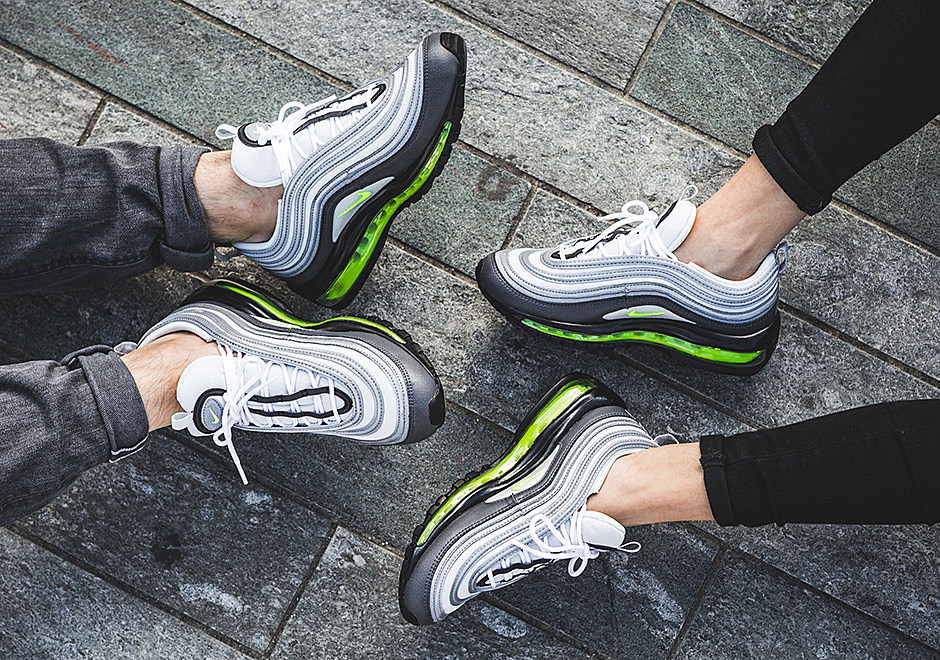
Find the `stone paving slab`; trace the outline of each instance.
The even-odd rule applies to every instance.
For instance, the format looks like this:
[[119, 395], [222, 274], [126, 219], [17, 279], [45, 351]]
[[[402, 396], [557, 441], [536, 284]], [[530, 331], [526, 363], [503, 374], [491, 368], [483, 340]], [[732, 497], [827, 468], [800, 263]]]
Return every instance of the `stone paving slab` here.
[[[704, 131], [749, 154], [754, 131], [762, 124], [774, 122], [790, 100], [800, 92], [816, 71], [813, 67], [729, 25], [690, 6], [679, 3], [656, 44], [630, 95]], [[838, 192], [837, 197], [935, 247], [940, 247], [940, 226], [933, 220], [940, 208], [940, 128], [929, 125], [860, 172]]]
[[498, 597], [611, 657], [660, 659], [666, 657], [705, 578], [718, 547], [673, 524], [629, 528], [626, 539], [639, 541], [643, 547], [638, 554], [608, 553], [591, 562], [585, 572], [576, 579], [567, 575], [567, 562], [560, 562], [500, 591]]
[[777, 658], [827, 659], [844, 658], [879, 660], [937, 658], [937, 653], [920, 645], [834, 601], [803, 588], [797, 583], [736, 554], [726, 557], [696, 617], [679, 648], [677, 658], [683, 660], [735, 660]]
[[940, 604], [940, 587], [937, 582], [940, 560], [936, 550], [940, 545], [940, 532], [933, 526], [784, 525], [755, 528], [726, 528], [713, 524], [695, 523], [746, 552], [774, 565], [806, 583], [816, 586], [829, 594], [935, 648], [940, 648], [940, 623], [935, 616]]
[[[317, 12], [302, 11], [299, 0], [280, 1], [281, 14], [255, 11], [251, 0], [196, 0], [195, 5], [347, 82], [356, 83], [394, 67], [427, 33], [439, 30], [456, 31], [466, 39], [469, 52], [466, 107], [461, 139], [587, 202], [609, 210], [636, 196], [668, 204], [662, 193], [678, 195], [689, 181], [696, 180], [709, 193], [730, 177], [738, 165], [734, 157], [588, 83], [433, 6], [410, 0], [357, 0], [353, 5], [335, 0], [319, 3]], [[364, 32], [375, 36], [364, 48], [359, 36]]]
[[785, 424], [850, 408], [881, 402], [887, 399], [901, 400], [938, 397], [936, 389], [787, 314], [782, 314], [781, 338], [777, 348], [767, 366], [758, 374], [747, 379], [681, 368], [653, 349], [642, 346], [621, 348], [654, 369], [670, 373], [679, 381], [764, 425], [771, 426]]
[[940, 203], [940, 128], [936, 124], [929, 124], [869, 165], [840, 188], [836, 196], [865, 212], [936, 248], [940, 248], [940, 224], [936, 220]]
[[116, 141], [128, 140], [145, 144], [161, 145], [180, 144], [199, 144], [194, 140], [185, 138], [169, 129], [150, 120], [138, 113], [129, 110], [113, 103], [107, 103], [89, 135], [87, 144], [98, 144]]
[[834, 207], [830, 207], [820, 214], [804, 219], [787, 237], [791, 249], [789, 266], [781, 277], [782, 299], [858, 340], [940, 380], [940, 258]]
[[394, 658], [404, 660], [432, 658], [522, 660], [590, 657], [494, 607], [479, 600], [470, 603], [440, 623], [430, 627], [417, 627], [405, 622], [398, 611], [397, 594], [400, 558], [340, 528], [331, 541], [281, 638], [272, 657], [276, 660], [322, 658], [358, 660]]
[[467, 275], [472, 275], [481, 256], [500, 248], [528, 193], [529, 184], [510, 174], [504, 169], [488, 163], [460, 148], [456, 148], [428, 193], [418, 202], [401, 213], [392, 226], [391, 235]]
[[[344, 439], [318, 435], [234, 433], [235, 441], [243, 465], [329, 511], [350, 525], [354, 525], [393, 547], [404, 549], [411, 540], [413, 530], [422, 520], [426, 509], [441, 495], [449, 491], [452, 483], [466, 474], [496, 460], [512, 444], [508, 434], [497, 433], [456, 410], [448, 408], [444, 426], [428, 440], [409, 446], [369, 447], [356, 445]], [[203, 442], [215, 450], [210, 438]]]
[[815, 68], [689, 5], [679, 2], [655, 45], [630, 95], [700, 129], [747, 153], [751, 152], [751, 140], [756, 129], [764, 123], [772, 123], [812, 78]]
[[16, 345], [31, 356], [44, 359], [58, 359], [74, 350], [94, 344], [115, 345], [125, 340], [136, 341], [150, 327], [169, 313], [190, 293], [197, 288], [199, 282], [193, 278], [162, 267], [140, 277], [129, 280], [109, 289], [97, 289], [92, 292], [24, 294], [5, 297], [9, 304], [14, 305], [19, 313], [0, 317], [0, 337]]
[[836, 0], [829, 2], [819, 2], [803, 0], [697, 0], [703, 4], [819, 62], [825, 61], [851, 27], [872, 0]]
[[465, 14], [579, 70], [594, 76], [615, 87], [622, 89], [632, 74], [667, 6], [667, 0], [629, 0], [625, 2], [611, 3], [599, 0], [578, 3], [576, 11], [568, 4], [559, 0], [505, 3], [494, 0], [475, 1], [465, 0], [443, 0], [443, 3], [461, 11]]
[[74, 144], [82, 134], [100, 100], [100, 96], [89, 91], [60, 75], [37, 65], [11, 50], [0, 47], [0, 68], [5, 73], [0, 80], [0, 139], [34, 136], [44, 136]]
[[608, 227], [609, 223], [543, 190], [538, 190], [530, 206], [510, 239], [508, 248], [536, 248], [552, 246], [576, 238], [585, 238], [596, 235]]
[[324, 518], [258, 485], [243, 486], [234, 472], [160, 433], [152, 433], [146, 449], [128, 459], [86, 472], [70, 490], [39, 512], [15, 525], [169, 606], [259, 652], [265, 650], [302, 581], [303, 575], [325, 542], [331, 526]]
[[[281, 58], [267, 52], [171, 3], [155, 0], [128, 3], [115, 0], [11, 0], [0, 5], [0, 35], [15, 44], [203, 139], [214, 141], [213, 131], [218, 123], [238, 124], [261, 117], [276, 117], [284, 99], [307, 98], [311, 102], [334, 93], [338, 89]], [[153, 30], [156, 24], [168, 29]]]
[[126, 660], [148, 660], [155, 657], [200, 660], [238, 660], [246, 657], [218, 641], [167, 615], [6, 530], [0, 530], [0, 562], [4, 566], [0, 579], [0, 617], [3, 621], [3, 630], [0, 634], [0, 657], [18, 660], [82, 659], [107, 658]]
[[12, 352], [9, 352], [0, 345], [0, 365], [4, 365], [13, 364], [19, 362], [20, 360], [19, 356], [14, 355]]

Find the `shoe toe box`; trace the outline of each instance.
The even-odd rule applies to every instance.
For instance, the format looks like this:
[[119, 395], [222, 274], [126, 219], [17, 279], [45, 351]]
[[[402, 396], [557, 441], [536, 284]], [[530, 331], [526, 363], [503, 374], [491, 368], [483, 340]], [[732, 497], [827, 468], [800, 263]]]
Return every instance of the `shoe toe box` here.
[[493, 306], [503, 313], [519, 318], [528, 315], [538, 304], [531, 297], [511, 283], [511, 279], [505, 274], [508, 266], [505, 251], [490, 253], [479, 261], [476, 270], [476, 280], [481, 291]]

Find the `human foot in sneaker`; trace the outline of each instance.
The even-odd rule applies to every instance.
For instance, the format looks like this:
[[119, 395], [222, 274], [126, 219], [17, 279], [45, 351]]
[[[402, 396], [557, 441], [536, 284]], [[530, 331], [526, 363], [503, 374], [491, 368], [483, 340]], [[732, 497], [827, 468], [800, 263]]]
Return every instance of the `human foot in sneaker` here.
[[442, 169], [457, 138], [463, 111], [466, 50], [463, 39], [456, 34], [438, 33], [426, 37], [397, 70], [338, 99], [332, 97], [311, 105], [295, 102], [284, 105], [277, 120], [235, 126], [221, 125], [216, 131], [220, 139], [233, 139], [232, 166], [238, 177], [257, 187], [285, 186], [272, 239], [256, 243], [234, 243], [235, 248], [287, 282], [295, 290], [330, 307], [343, 307], [355, 296], [369, 274], [383, 246], [390, 223], [398, 212], [421, 197]]
[[486, 256], [477, 266], [476, 277], [482, 293], [504, 316], [542, 333], [580, 342], [640, 342], [663, 348], [679, 359], [709, 370], [745, 375], [757, 372], [766, 364], [776, 345], [780, 325], [777, 307], [779, 275], [786, 263], [786, 244], [766, 256], [757, 271], [745, 280], [728, 280], [713, 274], [696, 264], [680, 262], [673, 253], [691, 232], [697, 210], [690, 200], [696, 190], [692, 187], [660, 217], [639, 200], [627, 203], [620, 212], [601, 219], [617, 221], [595, 237], [569, 241], [555, 248], [503, 250]]
[[514, 446], [498, 461], [480, 473], [467, 475], [467, 480], [432, 506], [424, 523], [416, 529], [400, 573], [399, 602], [404, 617], [413, 624], [429, 624], [440, 620], [480, 593], [501, 588], [554, 561], [569, 560], [569, 574], [580, 575], [589, 560], [610, 549], [637, 550], [638, 543], [624, 544], [625, 528], [603, 512], [585, 510], [588, 498], [599, 490], [616, 459], [658, 445], [626, 411], [621, 400], [602, 384], [582, 374], [572, 374], [555, 385], [532, 410], [516, 432]]
[[173, 415], [172, 427], [200, 436], [211, 436], [217, 445], [227, 447], [243, 481], [248, 483], [232, 442], [232, 429], [283, 433], [306, 432], [343, 437], [359, 444], [382, 445], [417, 442], [431, 435], [444, 421], [444, 401], [440, 382], [418, 346], [404, 333], [386, 327], [376, 320], [342, 316], [317, 323], [300, 320], [281, 303], [264, 291], [235, 280], [213, 280], [192, 294], [181, 306], [147, 332], [138, 344], [139, 349], [171, 333], [187, 332], [217, 344], [217, 354], [197, 358], [184, 369], [176, 388], [176, 395], [183, 412]]

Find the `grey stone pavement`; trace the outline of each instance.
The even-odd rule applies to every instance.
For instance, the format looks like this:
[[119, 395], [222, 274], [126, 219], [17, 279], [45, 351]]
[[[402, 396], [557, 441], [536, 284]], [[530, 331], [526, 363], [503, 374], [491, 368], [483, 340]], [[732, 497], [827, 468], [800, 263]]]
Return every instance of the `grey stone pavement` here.
[[[389, 70], [429, 31], [452, 30], [466, 37], [470, 52], [466, 117], [459, 147], [429, 195], [400, 218], [376, 270], [350, 312], [378, 315], [413, 333], [435, 362], [449, 397], [448, 421], [437, 435], [416, 447], [358, 448], [336, 439], [238, 436], [237, 443], [252, 484], [243, 488], [224, 453], [172, 431], [153, 433], [147, 450], [121, 463], [92, 470], [43, 511], [0, 531], [0, 659], [79, 658], [650, 658], [940, 658], [940, 530], [929, 527], [788, 526], [729, 530], [710, 524], [669, 524], [633, 530], [644, 549], [635, 556], [605, 555], [576, 580], [558, 566], [467, 606], [435, 628], [411, 628], [397, 614], [396, 573], [410, 531], [428, 504], [459, 475], [497, 457], [508, 446], [514, 426], [543, 389], [572, 369], [590, 372], [614, 386], [653, 433], [672, 432], [684, 438], [780, 424], [881, 400], [939, 396], [940, 383], [940, 124], [929, 125], [846, 184], [829, 210], [804, 222], [791, 236], [791, 264], [783, 279], [783, 329], [778, 351], [765, 371], [747, 381], [688, 370], [642, 347], [600, 353], [561, 349], [511, 328], [484, 302], [471, 277], [478, 257], [506, 245], [544, 245], [598, 230], [596, 216], [636, 197], [661, 207], [691, 182], [710, 195], [747, 156], [753, 130], [776, 116], [836, 45], [868, 0], [586, 0], [579, 4], [493, 0], [4, 0], [0, 5], [0, 139], [41, 134], [79, 145], [119, 139], [218, 146], [211, 134], [216, 125], [272, 116], [288, 99], [314, 100]], [[57, 357], [85, 345], [135, 339], [209, 275], [234, 274], [271, 288], [312, 319], [328, 316], [241, 258], [200, 276], [161, 269], [105, 291], [8, 297], [0, 324], [0, 362]]]

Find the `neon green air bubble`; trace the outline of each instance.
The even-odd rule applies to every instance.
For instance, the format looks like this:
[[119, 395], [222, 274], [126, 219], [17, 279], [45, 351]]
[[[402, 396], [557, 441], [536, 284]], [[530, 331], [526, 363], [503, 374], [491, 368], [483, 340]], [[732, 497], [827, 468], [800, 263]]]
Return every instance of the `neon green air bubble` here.
[[522, 323], [538, 331], [555, 336], [578, 341], [593, 342], [602, 342], [623, 340], [643, 342], [656, 344], [670, 348], [703, 360], [733, 364], [746, 364], [752, 362], [761, 356], [765, 351], [749, 352], [735, 352], [696, 344], [664, 334], [646, 331], [626, 331], [605, 335], [598, 335], [577, 333], [550, 327], [528, 319], [522, 319]]
[[462, 486], [436, 511], [420, 535], [416, 545], [421, 546], [427, 541], [433, 531], [450, 512], [480, 487], [504, 475], [516, 465], [531, 448], [538, 435], [565, 410], [592, 387], [585, 381], [579, 380], [570, 384], [555, 395], [551, 400], [536, 416], [526, 429], [520, 439], [508, 454], [485, 472]]
[[446, 122], [438, 141], [431, 155], [417, 176], [403, 192], [388, 202], [372, 220], [364, 235], [344, 269], [326, 292], [317, 301], [328, 306], [341, 300], [356, 283], [378, 244], [390, 220], [399, 207], [419, 190], [427, 181], [435, 168], [446, 145], [446, 141], [451, 129], [451, 122]]
[[332, 321], [349, 321], [375, 329], [387, 335], [400, 343], [405, 344], [405, 340], [395, 332], [380, 324], [367, 319], [351, 316], [341, 316], [318, 322], [305, 321], [289, 314], [275, 304], [252, 292], [236, 285], [222, 284], [215, 285], [227, 289], [252, 300], [269, 312], [278, 320], [300, 327], [316, 327]]

